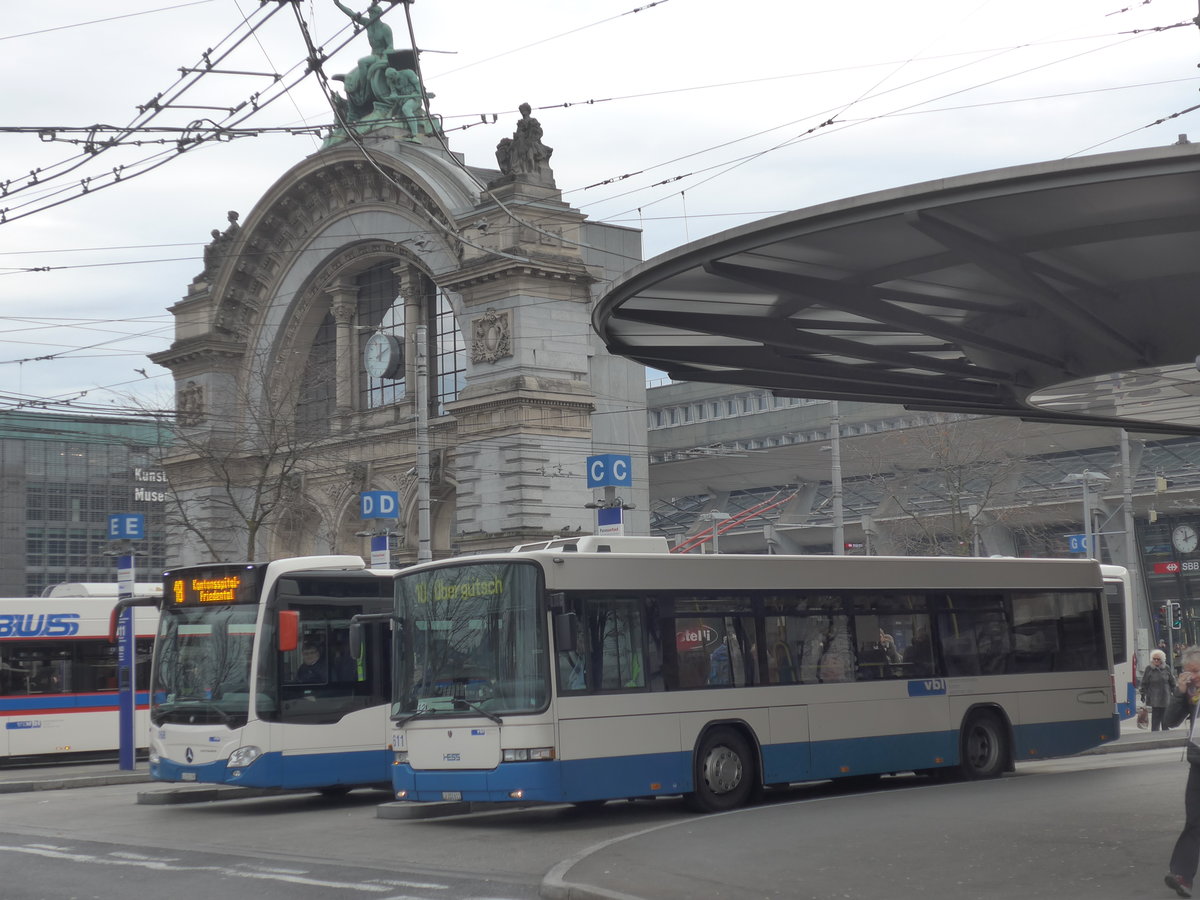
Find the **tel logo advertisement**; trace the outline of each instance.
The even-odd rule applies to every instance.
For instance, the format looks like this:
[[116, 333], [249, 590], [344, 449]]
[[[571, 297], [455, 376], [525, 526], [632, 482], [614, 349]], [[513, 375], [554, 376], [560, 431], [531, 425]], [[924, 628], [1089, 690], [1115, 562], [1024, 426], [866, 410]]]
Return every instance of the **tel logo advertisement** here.
[[699, 650], [718, 641], [718, 635], [716, 630], [706, 625], [684, 627], [676, 633], [676, 639], [677, 651], [683, 652]]
[[62, 637], [73, 636], [79, 632], [79, 614], [31, 614], [0, 614], [0, 638], [23, 637]]

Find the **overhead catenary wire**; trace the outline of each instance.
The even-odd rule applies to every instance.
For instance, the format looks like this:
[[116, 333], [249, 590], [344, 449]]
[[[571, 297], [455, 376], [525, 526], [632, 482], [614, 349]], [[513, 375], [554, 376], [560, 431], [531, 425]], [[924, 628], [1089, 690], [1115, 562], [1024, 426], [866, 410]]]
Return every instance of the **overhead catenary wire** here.
[[[898, 114], [917, 114], [915, 113], [909, 112], [907, 113], [895, 113]], [[676, 192], [669, 195], [672, 196], [677, 196]], [[693, 190], [689, 186], [688, 190]]]

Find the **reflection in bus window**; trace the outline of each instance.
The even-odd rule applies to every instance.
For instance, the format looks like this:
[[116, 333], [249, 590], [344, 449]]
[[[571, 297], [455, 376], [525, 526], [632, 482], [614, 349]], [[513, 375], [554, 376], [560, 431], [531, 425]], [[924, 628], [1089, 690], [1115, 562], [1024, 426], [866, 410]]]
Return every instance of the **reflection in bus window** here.
[[647, 686], [647, 664], [644, 643], [643, 613], [639, 599], [589, 599], [582, 604], [582, 613], [575, 616], [576, 646], [575, 651], [562, 651], [558, 654], [559, 680], [563, 690], [572, 691], [590, 690], [603, 691], [641, 689]]

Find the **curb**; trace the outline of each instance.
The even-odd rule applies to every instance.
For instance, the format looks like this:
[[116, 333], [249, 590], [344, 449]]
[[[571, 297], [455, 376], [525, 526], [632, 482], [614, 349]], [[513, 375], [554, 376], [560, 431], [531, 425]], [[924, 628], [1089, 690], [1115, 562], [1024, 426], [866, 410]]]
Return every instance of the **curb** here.
[[0, 782], [0, 794], [64, 789], [134, 783], [145, 783], [151, 780], [149, 774], [135, 773], [116, 773], [81, 776], [34, 779], [26, 779]]

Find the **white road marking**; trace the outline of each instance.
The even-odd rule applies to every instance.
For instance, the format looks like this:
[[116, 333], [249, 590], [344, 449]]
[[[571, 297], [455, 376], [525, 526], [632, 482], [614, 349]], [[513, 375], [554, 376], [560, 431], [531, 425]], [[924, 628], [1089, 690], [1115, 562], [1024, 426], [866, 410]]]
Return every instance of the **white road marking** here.
[[390, 890], [388, 886], [363, 882], [338, 882], [276, 872], [256, 871], [216, 866], [191, 866], [176, 864], [169, 860], [121, 858], [115, 855], [99, 856], [37, 845], [20, 846], [0, 845], [0, 852], [20, 853], [87, 864], [137, 867], [162, 872], [212, 872], [234, 878], [277, 881], [286, 883], [335, 889], [379, 893], [386, 893]]

